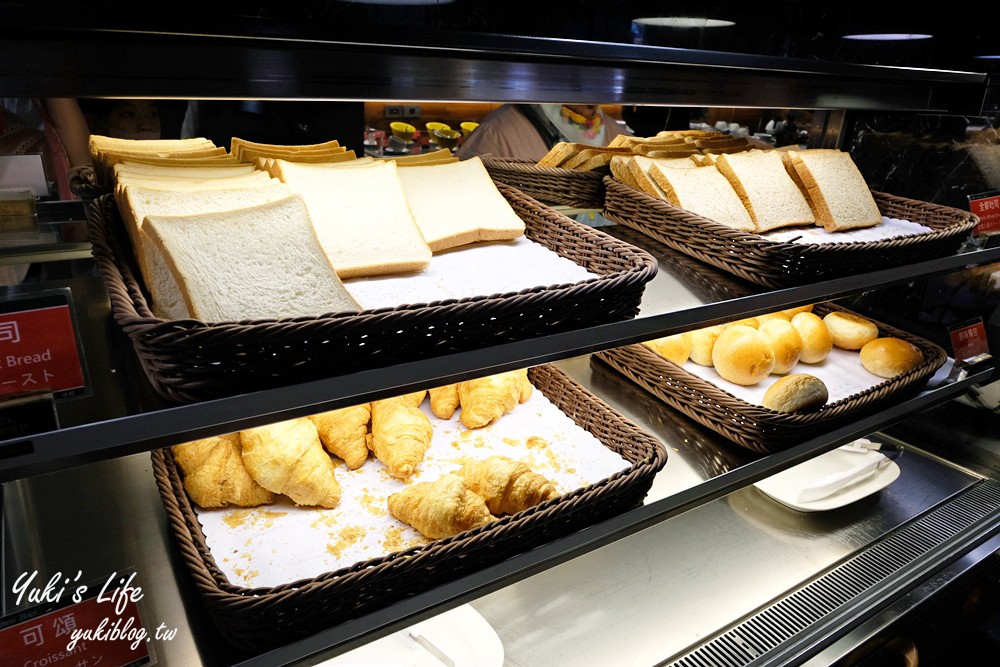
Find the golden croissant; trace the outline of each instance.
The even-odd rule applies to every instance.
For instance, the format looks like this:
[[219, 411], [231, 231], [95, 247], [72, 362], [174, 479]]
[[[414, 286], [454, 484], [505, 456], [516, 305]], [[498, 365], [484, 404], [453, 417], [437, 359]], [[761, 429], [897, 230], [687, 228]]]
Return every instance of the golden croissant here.
[[323, 446], [331, 453], [341, 458], [350, 469], [357, 469], [366, 461], [368, 454], [367, 436], [371, 413], [370, 403], [315, 414], [308, 417], [316, 427]]
[[519, 403], [523, 403], [530, 398], [533, 388], [527, 377], [527, 369], [521, 369], [461, 382], [458, 389], [461, 407], [460, 421], [469, 429], [478, 428], [488, 425], [512, 410]]
[[230, 505], [253, 507], [273, 502], [273, 494], [255, 481], [244, 465], [239, 434], [236, 433], [201, 439], [173, 446], [172, 451], [175, 461], [183, 472], [185, 490], [196, 504], [204, 508], [218, 508]]
[[431, 412], [440, 419], [451, 419], [455, 411], [459, 406], [459, 402], [458, 383], [430, 389], [429, 391]]
[[502, 456], [492, 456], [482, 461], [470, 461], [455, 473], [463, 478], [467, 487], [479, 496], [483, 497], [491, 513], [497, 516], [513, 514], [560, 495], [554, 483], [543, 476], [531, 470], [525, 463]]
[[426, 390], [375, 401], [371, 404], [372, 422], [372, 430], [369, 445], [374, 454], [386, 467], [391, 475], [398, 478], [407, 478], [412, 475], [430, 445], [433, 431], [429, 420], [419, 407], [425, 396]]
[[490, 513], [483, 499], [468, 489], [461, 478], [454, 474], [446, 474], [434, 482], [425, 482], [414, 484], [388, 497], [388, 510], [393, 516], [416, 529], [428, 538], [435, 539], [446, 537], [487, 524], [495, 519]]
[[335, 464], [323, 448], [316, 427], [310, 419], [304, 417], [245, 430], [240, 433], [244, 461], [249, 472], [262, 486], [274, 492], [286, 495], [298, 505], [333, 508], [338, 505], [342, 490], [335, 476]]

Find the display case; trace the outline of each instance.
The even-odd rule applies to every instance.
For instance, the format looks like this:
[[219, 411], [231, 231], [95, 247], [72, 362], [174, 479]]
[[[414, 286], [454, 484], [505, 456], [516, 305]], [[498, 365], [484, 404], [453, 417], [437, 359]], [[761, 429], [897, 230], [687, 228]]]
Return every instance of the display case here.
[[[948, 328], [979, 317], [994, 349], [1000, 344], [997, 276], [1000, 249], [970, 235], [955, 253], [788, 287], [770, 288], [696, 260], [624, 225], [606, 224], [601, 231], [654, 257], [658, 271], [645, 287], [636, 317], [437, 354], [264, 389], [181, 402], [169, 400], [150, 386], [126, 332], [115, 321], [106, 283], [97, 270], [71, 272], [2, 289], [6, 300], [68, 290], [86, 370], [86, 392], [46, 403], [53, 420], [0, 443], [0, 479], [3, 483], [4, 616], [33, 608], [13, 590], [21, 573], [82, 573], [85, 581], [133, 571], [143, 591], [138, 608], [147, 628], [176, 628], [177, 635], [148, 642], [151, 659], [166, 665], [307, 665], [333, 661], [422, 621], [439, 620], [455, 636], [480, 637], [471, 625], [448, 625], [449, 613], [472, 606], [502, 642], [502, 655], [481, 653], [473, 664], [859, 665], [942, 600], [989, 576], [1000, 546], [1000, 495], [996, 407], [985, 397], [999, 376], [991, 358], [970, 365], [954, 359]], [[665, 447], [667, 461], [641, 504], [498, 560], [435, 579], [434, 585], [298, 637], [251, 648], [225, 639], [207, 610], [188, 545], [178, 542], [157, 490], [151, 451], [184, 442], [507, 370], [552, 364]], [[210, 30], [181, 17], [160, 16], [153, 25], [66, 4], [64, 14], [39, 22], [38, 9], [13, 3], [0, 47], [0, 85], [7, 96], [349, 101], [562, 102], [815, 110], [810, 145], [851, 147], [852, 134], [875, 112], [899, 118], [988, 115], [989, 75], [977, 72], [878, 66], [611, 42], [383, 27], [378, 42], [326, 24], [220, 15]], [[744, 448], [672, 408], [606, 364], [597, 353], [774, 310], [829, 301], [931, 341], [949, 355], [922, 387], [765, 454]], [[879, 493], [828, 512], [802, 513], [775, 502], [756, 486], [763, 480], [866, 435], [899, 453], [900, 479]]]

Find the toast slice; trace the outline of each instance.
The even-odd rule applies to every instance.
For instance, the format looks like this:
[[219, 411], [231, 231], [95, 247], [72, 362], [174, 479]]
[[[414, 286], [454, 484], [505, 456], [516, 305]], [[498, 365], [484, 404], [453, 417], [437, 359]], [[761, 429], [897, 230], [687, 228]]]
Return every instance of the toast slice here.
[[755, 225], [755, 231], [759, 233], [778, 228], [801, 225], [812, 225], [817, 221], [805, 197], [787, 172], [779, 151], [754, 149], [737, 153], [717, 155], [715, 165], [728, 180], [743, 202]]
[[473, 157], [456, 163], [407, 168], [399, 171], [398, 176], [414, 219], [432, 252], [436, 252], [482, 241], [507, 241], [524, 235], [525, 224], [497, 188], [479, 157]]
[[220, 212], [178, 216], [149, 215], [145, 220], [151, 242], [158, 249], [176, 280], [189, 311], [193, 317], [206, 322], [220, 322], [295, 317], [343, 312], [358, 312], [361, 308], [343, 285], [318, 242], [302, 196], [292, 195], [273, 202]]
[[417, 226], [406, 199], [395, 162], [382, 160], [370, 168], [336, 169], [275, 159], [274, 170], [293, 192], [303, 196], [322, 247], [341, 279], [420, 271], [428, 266], [432, 252]]
[[158, 190], [129, 185], [116, 190], [115, 198], [145, 284], [150, 293], [154, 312], [160, 317], [170, 320], [184, 319], [191, 316], [178, 284], [163, 259], [162, 255], [149, 239], [142, 226], [148, 216], [181, 216], [223, 211], [261, 204], [284, 198], [292, 194], [287, 186], [274, 178], [270, 183], [252, 188], [232, 189], [214, 189], [182, 192]]
[[670, 169], [654, 163], [650, 168], [650, 175], [665, 193], [665, 198], [671, 203], [706, 218], [738, 230], [750, 232], [755, 231], [755, 225], [739, 196], [728, 181], [715, 166], [700, 167], [693, 169]]
[[785, 164], [797, 175], [803, 191], [816, 219], [816, 224], [828, 232], [876, 226], [882, 223], [882, 215], [866, 182], [849, 153], [834, 149], [817, 149], [801, 151], [787, 151], [782, 153]]
[[666, 195], [660, 184], [651, 176], [650, 171], [652, 165], [656, 164], [665, 169], [692, 169], [697, 168], [696, 163], [688, 157], [668, 158], [652, 158], [641, 155], [635, 155], [630, 165], [632, 176], [641, 191], [658, 198], [667, 199]]

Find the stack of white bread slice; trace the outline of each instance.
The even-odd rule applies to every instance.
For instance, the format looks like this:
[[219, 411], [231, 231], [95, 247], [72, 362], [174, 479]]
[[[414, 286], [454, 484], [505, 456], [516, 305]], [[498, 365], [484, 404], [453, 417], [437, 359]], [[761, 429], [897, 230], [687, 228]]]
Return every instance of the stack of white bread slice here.
[[636, 155], [615, 157], [610, 162], [612, 177], [629, 186], [714, 221], [740, 230], [758, 234], [782, 228], [809, 225], [822, 226], [828, 233], [881, 225], [882, 216], [868, 186], [849, 153], [835, 149], [771, 150], [754, 149], [729, 153], [721, 149], [717, 154], [670, 158], [653, 158]]
[[[196, 319], [212, 322], [286, 318], [362, 310], [343, 280], [418, 272], [428, 267], [433, 253], [480, 242], [510, 241], [524, 235], [525, 224], [497, 188], [479, 157], [460, 162], [450, 154], [419, 156], [410, 161], [381, 160], [369, 157], [300, 162], [296, 147], [255, 144], [234, 138], [232, 150], [255, 164], [228, 161], [213, 164], [178, 162], [150, 163], [123, 161], [112, 166], [115, 200], [133, 248], [140, 273], [151, 298], [153, 315], [167, 320]], [[300, 151], [312, 159], [323, 153], [343, 155], [339, 147], [322, 144]]]

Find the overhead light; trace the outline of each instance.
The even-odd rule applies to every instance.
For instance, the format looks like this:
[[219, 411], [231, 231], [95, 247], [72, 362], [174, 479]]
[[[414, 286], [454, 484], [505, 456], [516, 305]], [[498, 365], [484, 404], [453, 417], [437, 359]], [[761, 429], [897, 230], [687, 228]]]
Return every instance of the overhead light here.
[[690, 17], [645, 17], [633, 19], [633, 23], [650, 26], [678, 28], [705, 28], [726, 27], [736, 25], [733, 21], [706, 18]]
[[983, 55], [975, 56], [975, 58], [980, 59], [996, 59], [1000, 60], [1000, 54], [990, 54], [986, 55]]
[[843, 39], [863, 41], [901, 41], [930, 39], [934, 36], [929, 34], [909, 33], [871, 33], [867, 34], [862, 34], [844, 35]]

